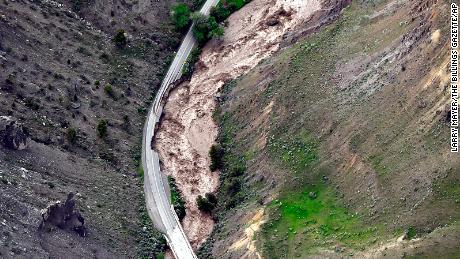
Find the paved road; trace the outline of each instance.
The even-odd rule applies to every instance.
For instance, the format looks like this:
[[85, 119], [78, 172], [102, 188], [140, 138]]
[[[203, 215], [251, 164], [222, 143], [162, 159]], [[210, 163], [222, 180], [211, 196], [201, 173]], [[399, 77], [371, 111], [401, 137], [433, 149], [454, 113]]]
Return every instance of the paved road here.
[[[159, 120], [163, 110], [162, 99], [169, 90], [171, 84], [180, 78], [182, 74], [182, 69], [192, 49], [196, 46], [196, 42], [190, 29], [184, 39], [165, 77], [148, 114], [143, 133], [142, 161], [144, 172], [144, 189], [148, 213], [155, 227], [164, 234], [173, 253], [177, 259], [183, 259], [196, 258], [188, 240], [183, 231], [176, 214], [170, 203], [170, 193], [167, 178], [160, 172], [159, 155], [151, 148], [151, 143], [155, 133], [155, 127]], [[218, 3], [219, 0], [207, 0], [200, 11], [202, 14], [209, 14], [210, 8]]]

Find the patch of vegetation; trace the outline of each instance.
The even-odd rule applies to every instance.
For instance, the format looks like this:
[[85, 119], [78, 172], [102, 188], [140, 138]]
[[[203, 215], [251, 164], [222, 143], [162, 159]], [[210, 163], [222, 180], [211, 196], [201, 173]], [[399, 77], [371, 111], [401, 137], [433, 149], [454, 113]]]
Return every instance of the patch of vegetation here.
[[104, 63], [108, 63], [110, 59], [110, 57], [107, 53], [103, 52], [105, 53], [102, 53], [99, 57]]
[[245, 5], [251, 1], [249, 0], [222, 0], [214, 7], [211, 8], [210, 15], [214, 17], [216, 17], [215, 18], [217, 22], [221, 22], [228, 18], [230, 14], [240, 9]]
[[147, 108], [143, 106], [141, 108], [140, 106], [137, 110], [139, 114], [144, 115], [147, 113]]
[[193, 0], [192, 7], [192, 8], [194, 11], [198, 11], [203, 5], [206, 1], [207, 0]]
[[144, 177], [144, 171], [142, 166], [141, 165], [137, 167], [137, 172], [140, 178], [143, 179]]
[[70, 143], [75, 144], [77, 140], [77, 132], [75, 128], [68, 128], [67, 133], [66, 132], [67, 139]]
[[137, 234], [138, 242], [136, 247], [138, 258], [146, 259], [155, 258], [164, 258], [164, 253], [167, 247], [167, 243], [163, 235], [155, 229], [148, 214], [147, 209], [145, 206], [145, 198], [140, 196], [139, 217], [138, 223], [139, 227], [139, 230]]
[[102, 138], [106, 138], [108, 134], [107, 126], [107, 121], [105, 120], [100, 120], [97, 127], [97, 132], [99, 137]]
[[[231, 114], [227, 112], [223, 113], [219, 107], [214, 111], [213, 118], [219, 126], [219, 132], [217, 141], [223, 152], [222, 160], [223, 165], [220, 172], [220, 184], [221, 188], [219, 188], [216, 197], [219, 202], [212, 211], [214, 217], [219, 221], [224, 218], [228, 213], [233, 211], [232, 209], [243, 202], [248, 196], [248, 188], [245, 188], [245, 183], [244, 178], [246, 175], [246, 157], [236, 151], [239, 144], [236, 142], [234, 137], [236, 130], [236, 125]], [[212, 258], [212, 254], [213, 238], [209, 238], [200, 248], [196, 255], [200, 258]], [[222, 89], [222, 100], [226, 99], [225, 95], [229, 93], [236, 84], [234, 79], [224, 85]], [[217, 224], [213, 230], [212, 236], [222, 230], [223, 224]], [[209, 202], [213, 197], [205, 197]]]
[[197, 47], [193, 49], [186, 61], [183, 68], [182, 73], [185, 77], [189, 77], [193, 74], [195, 65], [198, 60], [201, 53], [201, 48], [197, 48]]
[[127, 43], [127, 39], [125, 35], [125, 31], [123, 29], [119, 29], [115, 35], [113, 39], [113, 41], [117, 47], [121, 48], [125, 47]]
[[171, 9], [171, 17], [176, 29], [179, 31], [182, 31], [187, 28], [190, 23], [190, 11], [188, 6], [183, 3], [178, 3], [174, 5], [173, 5]]
[[200, 46], [204, 45], [207, 41], [213, 38], [218, 38], [224, 35], [224, 30], [222, 26], [217, 23], [216, 19], [212, 16], [206, 16], [198, 12], [194, 12], [191, 17], [194, 24], [192, 30], [195, 38]]
[[224, 156], [224, 151], [221, 145], [217, 144], [213, 145], [212, 144], [210, 151], [209, 150], [209, 155], [211, 159], [210, 169], [211, 171], [215, 171], [221, 169], [224, 164], [223, 158]]
[[40, 109], [40, 106], [38, 102], [39, 102], [38, 100], [32, 97], [27, 97], [25, 100], [25, 106], [31, 109], [36, 111]]
[[111, 84], [106, 84], [104, 88], [104, 92], [110, 97], [115, 100], [117, 100], [118, 99], [116, 94]]
[[204, 212], [208, 213], [212, 213], [212, 212], [217, 205], [217, 198], [214, 194], [210, 193], [206, 193], [204, 198], [200, 195], [198, 196], [196, 200], [198, 209]]
[[104, 160], [109, 162], [113, 165], [117, 165], [118, 164], [118, 160], [114, 153], [113, 152], [106, 149], [104, 149], [99, 153], [99, 157]]
[[317, 145], [313, 139], [309, 134], [302, 134], [301, 136], [297, 137], [282, 138], [273, 136], [273, 137], [269, 139], [269, 150], [274, 157], [279, 159], [286, 165], [292, 169], [294, 173], [301, 172], [305, 172], [309, 168], [317, 161], [318, 157], [316, 149], [317, 149]]
[[115, 54], [118, 59], [118, 63], [126, 62], [126, 57], [135, 58], [141, 59], [149, 62], [151, 58], [157, 58], [156, 54], [160, 51], [159, 46], [152, 44], [152, 41], [148, 39], [133, 39], [130, 43], [130, 45], [125, 48], [121, 49]]
[[182, 195], [176, 184], [175, 180], [172, 176], [168, 176], [168, 182], [170, 187], [171, 197], [171, 202], [178, 217], [181, 222], [186, 215], [185, 204], [185, 200], [184, 200]]
[[[219, 132], [217, 140], [218, 144], [212, 147], [210, 151], [211, 161], [211, 169], [216, 168], [220, 168], [220, 187], [217, 195], [221, 202], [217, 209], [221, 215], [225, 214], [231, 208], [233, 208], [242, 202], [246, 198], [246, 194], [244, 186], [244, 178], [247, 170], [246, 163], [246, 158], [241, 154], [235, 151], [238, 144], [235, 142], [236, 124], [231, 113], [224, 113], [220, 112], [220, 109], [216, 109], [213, 118], [219, 126]], [[234, 80], [232, 80], [224, 85], [222, 90], [223, 100], [226, 99], [226, 96], [236, 84]]]
[[72, 0], [70, 1], [71, 5], [72, 11], [77, 12], [77, 13], [81, 11], [84, 8], [88, 7], [91, 2], [92, 4], [92, 0]]
[[406, 232], [406, 236], [405, 234], [406, 239], [410, 240], [415, 238], [417, 235], [417, 230], [413, 227], [412, 226], [408, 228]]
[[81, 46], [79, 47], [78, 47], [77, 51], [82, 54], [89, 57], [92, 56], [91, 52], [86, 48], [82, 46]]
[[384, 163], [383, 162], [384, 157], [377, 155], [372, 155], [374, 156], [370, 156], [369, 159], [370, 163], [375, 171], [381, 176], [383, 176], [387, 174], [388, 173], [388, 169]]
[[363, 226], [360, 219], [355, 214], [349, 214], [347, 210], [343, 207], [338, 202], [334, 194], [334, 190], [323, 184], [305, 186], [300, 192], [293, 189], [287, 190], [281, 194], [279, 199], [269, 204], [269, 221], [263, 225], [262, 230], [260, 234], [263, 238], [263, 252], [270, 258], [290, 258], [295, 257], [299, 254], [306, 255], [311, 252], [315, 248], [322, 247], [326, 248], [337, 244], [337, 243], [356, 248], [363, 248], [375, 241], [381, 235], [378, 227], [367, 227]]
[[221, 173], [221, 187], [219, 190], [219, 196], [223, 198], [219, 199], [223, 201], [219, 206], [225, 211], [236, 206], [244, 200], [246, 196], [245, 189], [243, 188], [244, 182], [244, 178], [246, 171], [246, 160], [244, 156], [233, 152], [236, 144], [231, 136], [234, 133], [233, 128], [233, 123], [231, 123], [231, 118], [228, 113], [220, 118], [221, 124], [221, 131], [219, 134], [218, 141], [223, 151]]

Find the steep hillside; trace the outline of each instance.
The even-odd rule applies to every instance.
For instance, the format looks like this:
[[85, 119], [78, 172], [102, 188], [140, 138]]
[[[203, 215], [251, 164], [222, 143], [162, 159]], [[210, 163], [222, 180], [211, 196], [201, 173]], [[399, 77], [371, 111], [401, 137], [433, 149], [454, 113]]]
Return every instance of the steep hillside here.
[[220, 127], [218, 141], [225, 151], [218, 205], [215, 216], [219, 221], [211, 237], [201, 250], [201, 257], [233, 258], [262, 256], [266, 258], [344, 257], [354, 255], [360, 257], [455, 257], [459, 252], [459, 194], [460, 160], [450, 152], [448, 116], [449, 112], [449, 2], [440, 0], [412, 1], [408, 0], [368, 1], [352, 1], [330, 25], [319, 28], [312, 23], [303, 30], [285, 35], [285, 49], [265, 60], [243, 77], [230, 81], [221, 89], [220, 106], [214, 115]]
[[[180, 41], [181, 36], [169, 21], [169, 7], [174, 1], [106, 1], [76, 0], [57, 2], [51, 1], [1, 0], [0, 5], [0, 90], [0, 136], [18, 136], [9, 134], [7, 128], [10, 122], [21, 125], [19, 133], [30, 135], [28, 148], [14, 151], [3, 138], [0, 147], [0, 220], [1, 226], [0, 257], [50, 258], [119, 258], [150, 257], [164, 248], [165, 243], [152, 228], [144, 209], [140, 176], [137, 170], [145, 111], [154, 95], [170, 58]], [[48, 220], [51, 224], [41, 225], [41, 210], [57, 200], [64, 202], [70, 192], [76, 193], [76, 209], [84, 219], [85, 231], [71, 222], [67, 212], [55, 220]], [[44, 218], [59, 217], [59, 213], [49, 212]]]

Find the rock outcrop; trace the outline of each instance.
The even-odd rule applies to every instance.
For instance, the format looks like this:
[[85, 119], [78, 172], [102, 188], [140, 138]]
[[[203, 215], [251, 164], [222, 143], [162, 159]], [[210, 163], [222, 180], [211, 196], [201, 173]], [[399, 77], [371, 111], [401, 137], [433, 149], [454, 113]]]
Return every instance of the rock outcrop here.
[[40, 226], [40, 229], [49, 228], [53, 225], [65, 230], [73, 230], [81, 236], [86, 236], [86, 228], [84, 224], [84, 219], [78, 210], [75, 209], [76, 202], [74, 198], [76, 196], [72, 193], [69, 193], [67, 199], [63, 205], [60, 201], [51, 204], [45, 209], [42, 210], [42, 216], [43, 220]]
[[22, 150], [27, 148], [29, 141], [29, 136], [27, 128], [22, 125], [15, 120], [11, 117], [4, 116], [0, 116], [0, 141], [4, 147], [15, 150]]

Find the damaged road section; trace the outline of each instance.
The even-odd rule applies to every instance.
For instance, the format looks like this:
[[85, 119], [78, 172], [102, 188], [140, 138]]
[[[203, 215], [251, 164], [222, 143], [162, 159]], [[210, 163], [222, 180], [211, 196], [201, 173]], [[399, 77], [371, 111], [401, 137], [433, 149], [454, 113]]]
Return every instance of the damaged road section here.
[[[176, 258], [196, 258], [191, 246], [184, 233], [174, 210], [171, 205], [169, 187], [165, 175], [161, 173], [158, 154], [152, 148], [151, 144], [155, 133], [155, 129], [163, 110], [162, 101], [166, 94], [167, 96], [170, 86], [182, 76], [182, 68], [196, 43], [192, 35], [192, 30], [190, 29], [183, 41], [167, 73], [157, 94], [153, 105], [148, 114], [143, 133], [142, 162], [144, 170], [144, 188], [148, 213], [153, 222], [155, 227], [164, 234], [173, 253]], [[210, 8], [219, 2], [216, 0], [208, 0], [203, 6], [200, 12], [204, 14], [209, 14]]]

